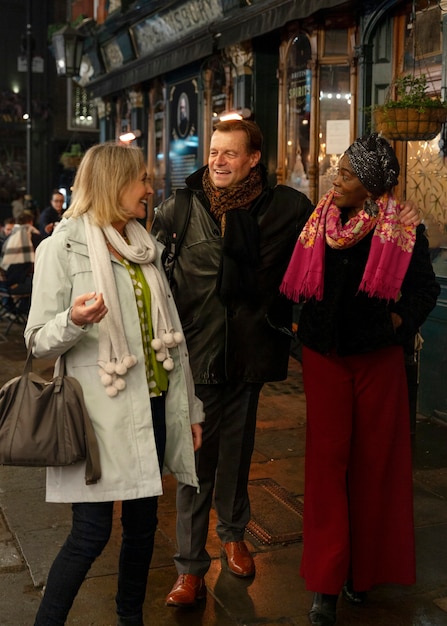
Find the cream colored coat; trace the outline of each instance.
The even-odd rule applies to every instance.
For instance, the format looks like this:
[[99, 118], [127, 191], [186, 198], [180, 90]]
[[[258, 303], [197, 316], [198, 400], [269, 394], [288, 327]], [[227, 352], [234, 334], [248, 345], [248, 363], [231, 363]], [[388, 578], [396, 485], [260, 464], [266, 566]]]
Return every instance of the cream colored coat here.
[[[67, 374], [76, 377], [82, 386], [86, 403], [99, 443], [102, 476], [97, 484], [87, 486], [84, 479], [85, 463], [79, 463], [73, 466], [47, 469], [47, 501], [62, 502], [113, 501], [162, 495], [162, 483], [159, 470], [151, 416], [151, 408], [145, 369], [140, 326], [133, 287], [127, 269], [112, 256], [112, 262], [127, 340], [131, 353], [137, 355], [138, 363], [126, 373], [126, 388], [113, 398], [108, 397], [98, 375], [98, 325], [94, 324], [81, 328], [73, 324], [69, 318], [69, 309], [76, 296], [95, 291], [82, 220], [71, 218], [62, 221], [54, 233], [42, 242], [37, 249], [31, 308], [25, 332], [26, 344], [35, 329], [39, 329], [35, 337], [33, 354], [38, 358], [53, 358], [65, 352]], [[174, 370], [169, 375], [169, 387], [166, 398], [167, 441], [164, 471], [175, 475], [179, 481], [198, 487], [195, 469], [191, 424], [204, 421], [202, 402], [195, 397], [186, 344], [182, 343], [179, 347], [170, 350], [175, 363]], [[176, 329], [181, 327], [174, 301], [160, 263], [161, 246], [153, 239], [158, 251], [156, 264], [164, 279], [171, 318]], [[107, 294], [103, 295], [107, 306]]]

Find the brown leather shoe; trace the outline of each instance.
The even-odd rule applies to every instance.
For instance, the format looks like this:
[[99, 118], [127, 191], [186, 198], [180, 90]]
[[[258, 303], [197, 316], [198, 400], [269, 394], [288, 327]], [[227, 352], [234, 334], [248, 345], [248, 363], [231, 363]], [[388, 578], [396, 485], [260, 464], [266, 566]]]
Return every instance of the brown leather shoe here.
[[166, 606], [187, 607], [195, 605], [199, 601], [205, 599], [207, 591], [204, 579], [195, 575], [189, 574], [180, 574], [171, 591], [166, 598]]
[[228, 567], [231, 572], [237, 576], [242, 577], [249, 577], [254, 575], [255, 571], [255, 566], [254, 561], [244, 541], [238, 541], [236, 542], [228, 542], [222, 545], [222, 554], [227, 561]]

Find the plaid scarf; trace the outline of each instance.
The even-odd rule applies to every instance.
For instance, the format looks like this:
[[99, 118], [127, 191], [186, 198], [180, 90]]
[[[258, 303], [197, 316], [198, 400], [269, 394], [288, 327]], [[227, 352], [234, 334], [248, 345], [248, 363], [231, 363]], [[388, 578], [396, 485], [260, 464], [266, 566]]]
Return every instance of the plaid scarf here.
[[294, 301], [315, 297], [318, 301], [323, 299], [325, 243], [336, 249], [348, 248], [354, 245], [374, 229], [374, 231], [369, 254], [359, 289], [371, 297], [376, 297], [396, 301], [409, 264], [415, 241], [415, 227], [402, 224], [399, 218], [399, 206], [393, 198], [386, 193], [375, 201], [379, 208], [378, 216], [373, 217], [362, 210], [342, 226], [339, 209], [333, 204], [333, 189], [322, 198], [306, 224], [298, 240], [290, 262], [280, 287], [281, 292]]
[[16, 225], [9, 236], [6, 240], [3, 247], [3, 255], [0, 267], [6, 271], [11, 265], [27, 263], [34, 263], [35, 259], [35, 252], [32, 240], [32, 233], [39, 233], [32, 225]]

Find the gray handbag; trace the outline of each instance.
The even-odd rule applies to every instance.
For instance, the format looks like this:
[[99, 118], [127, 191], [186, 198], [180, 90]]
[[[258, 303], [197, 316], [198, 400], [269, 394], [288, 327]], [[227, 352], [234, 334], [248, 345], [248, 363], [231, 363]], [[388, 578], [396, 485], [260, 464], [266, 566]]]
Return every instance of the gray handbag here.
[[81, 386], [75, 378], [65, 375], [65, 360], [63, 354], [56, 362], [53, 380], [48, 381], [32, 371], [32, 347], [33, 339], [31, 337], [23, 374], [6, 382], [0, 390], [0, 465], [27, 466], [64, 466], [86, 460], [85, 479], [86, 484], [94, 484], [101, 478], [101, 472], [98, 445], [94, 429], [86, 409]]

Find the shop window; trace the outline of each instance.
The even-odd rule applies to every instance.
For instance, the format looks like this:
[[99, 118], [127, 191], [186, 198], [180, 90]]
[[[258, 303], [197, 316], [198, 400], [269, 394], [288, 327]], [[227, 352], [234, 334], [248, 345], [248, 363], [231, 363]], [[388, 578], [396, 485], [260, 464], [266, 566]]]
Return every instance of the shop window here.
[[434, 256], [442, 248], [447, 248], [447, 170], [444, 164], [444, 158], [439, 150], [439, 136], [431, 141], [421, 142], [408, 142], [407, 149], [406, 195], [418, 205], [422, 210], [431, 248]]
[[350, 73], [348, 65], [325, 65], [321, 67], [319, 100], [320, 106], [319, 151], [318, 157], [319, 177], [319, 197], [328, 191], [337, 172], [339, 158], [350, 144], [350, 122], [351, 108]]
[[310, 133], [311, 72], [309, 62], [311, 58], [311, 47], [306, 35], [298, 35], [293, 41], [288, 55], [287, 72], [287, 111], [286, 164], [286, 184], [307, 194], [309, 183], [308, 179], [309, 161]]
[[[284, 183], [306, 193], [314, 203], [330, 188], [338, 168], [338, 160], [351, 141], [351, 88], [352, 77], [349, 59], [353, 37], [352, 29], [330, 28], [313, 36], [316, 38], [312, 45], [310, 39], [304, 34], [299, 34], [289, 45], [286, 62], [286, 85], [285, 96], [287, 121], [285, 143], [286, 165]], [[312, 64], [314, 48], [319, 54], [316, 65]], [[313, 97], [314, 93], [319, 96], [316, 102]]]
[[[440, 151], [440, 135], [429, 141], [411, 141], [407, 143], [407, 153], [405, 180], [406, 197], [413, 200], [422, 211], [427, 232], [433, 261], [437, 272], [445, 265], [447, 242], [447, 172], [444, 155]], [[442, 58], [442, 49], [441, 10], [436, 0], [417, 0], [415, 15], [406, 17], [406, 33], [404, 71], [427, 74], [428, 91], [439, 94], [441, 90]], [[442, 269], [441, 275], [445, 275], [445, 269]]]
[[407, 71], [413, 69], [415, 64], [420, 64], [420, 71], [428, 70], [431, 65], [439, 64], [441, 60], [442, 49], [441, 48], [441, 10], [437, 0], [421, 0], [416, 3], [416, 15], [408, 15], [406, 19], [406, 50], [404, 68]]
[[329, 29], [324, 32], [324, 38], [323, 55], [324, 57], [345, 56], [348, 46], [348, 29]]

